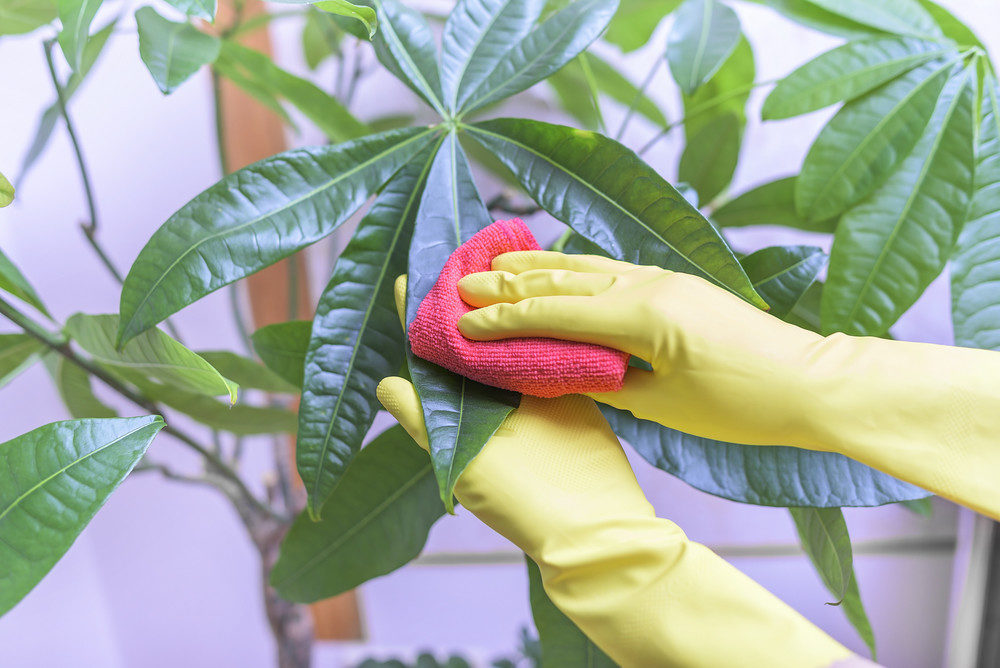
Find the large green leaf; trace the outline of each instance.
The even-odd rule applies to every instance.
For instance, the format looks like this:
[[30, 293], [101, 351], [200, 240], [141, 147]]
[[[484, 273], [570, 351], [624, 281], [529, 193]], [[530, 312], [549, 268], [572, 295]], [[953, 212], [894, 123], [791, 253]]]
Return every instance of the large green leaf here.
[[898, 170], [875, 195], [843, 216], [836, 230], [827, 283], [823, 292], [822, 321], [824, 333], [839, 331], [861, 335], [882, 335], [919, 296], [944, 267], [969, 208], [974, 166], [973, 136], [974, 124], [974, 70], [970, 66], [949, 83], [919, 144]]
[[192, 17], [205, 19], [209, 21], [214, 21], [216, 10], [216, 0], [166, 0], [167, 3], [181, 11], [187, 15]]
[[803, 548], [825, 584], [869, 648], [874, 660], [876, 652], [874, 637], [869, 620], [862, 604], [853, 566], [853, 552], [849, 535], [842, 511], [838, 508], [789, 508]]
[[827, 256], [820, 248], [811, 246], [775, 246], [759, 250], [741, 259], [741, 264], [757, 290], [770, 305], [769, 314], [784, 319], [794, 308], [826, 263]]
[[538, 25], [520, 40], [509, 44], [507, 50], [484, 79], [460, 101], [460, 112], [464, 115], [526, 89], [554, 73], [586, 49], [604, 30], [617, 8], [617, 0], [576, 0]]
[[122, 317], [119, 344], [126, 341], [211, 292], [274, 263], [331, 233], [395, 172], [431, 141], [434, 128], [413, 128], [374, 135], [341, 145], [293, 150], [268, 158], [231, 174], [190, 201], [161, 226], [139, 254], [123, 284], [120, 309]]
[[229, 351], [198, 351], [198, 355], [212, 366], [225, 377], [245, 389], [255, 389], [270, 393], [299, 394], [299, 386], [288, 381], [279, 374], [256, 361]]
[[841, 101], [849, 101], [867, 93], [908, 71], [953, 50], [949, 47], [936, 42], [910, 37], [885, 36], [850, 42], [825, 53], [806, 63], [781, 80], [765, 100], [762, 112], [763, 119], [779, 119], [791, 117], [817, 110]]
[[4, 386], [37, 360], [39, 355], [45, 348], [44, 344], [27, 334], [0, 334], [0, 387]]
[[48, 315], [48, 312], [33, 288], [13, 262], [0, 250], [0, 289], [31, 305], [42, 313]]
[[28, 33], [53, 21], [57, 14], [55, 4], [48, 0], [0, 0], [0, 35], [12, 35]]
[[856, 39], [868, 37], [874, 34], [881, 34], [885, 32], [826, 10], [808, 0], [752, 0], [750, 1], [770, 7], [779, 13], [800, 24], [821, 32], [850, 39]]
[[952, 262], [951, 278], [952, 298], [952, 317], [954, 325], [955, 343], [962, 346], [1000, 350], [1000, 105], [996, 80], [989, 76], [984, 89], [974, 182], [975, 186], [969, 218], [960, 235]]
[[438, 67], [436, 47], [433, 33], [421, 13], [396, 0], [377, 0], [376, 4], [380, 28], [373, 41], [374, 48], [380, 63], [412, 89], [442, 116], [446, 116]]
[[686, 0], [677, 11], [668, 40], [666, 52], [672, 75], [684, 93], [693, 94], [704, 82], [708, 81], [730, 56], [741, 38], [740, 20], [732, 9], [716, 0]]
[[544, 590], [541, 575], [538, 567], [527, 555], [525, 558], [529, 583], [529, 595], [533, 620], [539, 635], [542, 657], [542, 664], [547, 668], [612, 668], [618, 665], [599, 648], [563, 613], [551, 601]]
[[374, 391], [381, 379], [397, 372], [405, 357], [405, 339], [394, 304], [393, 284], [396, 277], [405, 273], [410, 242], [425, 180], [435, 153], [432, 147], [396, 174], [383, 190], [336, 262], [332, 276], [319, 301], [306, 358], [296, 451], [297, 468], [307, 490], [310, 514], [316, 517], [359, 449], [380, 407]]
[[373, 578], [392, 572], [418, 556], [426, 541], [430, 528], [444, 513], [433, 471], [427, 454], [397, 425], [379, 435], [361, 451], [348, 468], [323, 509], [323, 519], [316, 523], [304, 512], [298, 517], [283, 542], [279, 559], [270, 575], [270, 582], [285, 599], [298, 602], [312, 602], [347, 591]]
[[494, 152], [519, 179], [530, 195], [551, 214], [609, 252], [614, 257], [639, 264], [652, 264], [705, 275], [759, 306], [764, 306], [731, 251], [709, 222], [672, 187], [634, 153], [617, 142], [592, 132], [521, 119], [497, 119], [467, 127], [474, 137]]
[[152, 439], [165, 423], [157, 416], [130, 418], [64, 421], [46, 425], [0, 445], [0, 616], [9, 611], [41, 580], [69, 548], [83, 529], [143, 455]]
[[631, 52], [647, 44], [659, 23], [679, 6], [681, 0], [621, 0], [617, 11], [603, 37], [606, 41], [616, 45], [624, 52]]
[[523, 39], [537, 20], [545, 4], [544, 0], [459, 0], [449, 15], [444, 28], [440, 61], [441, 83], [446, 105], [452, 113], [457, 112], [467, 100], [468, 96], [486, 79], [503, 58], [512, 44]]
[[796, 213], [794, 202], [794, 194], [796, 177], [792, 176], [763, 184], [740, 195], [714, 211], [710, 218], [721, 227], [740, 227], [754, 225], [779, 225], [814, 232], [832, 233], [835, 229], [837, 218], [832, 218], [816, 221], [807, 220]]
[[804, 217], [815, 220], [835, 216], [870, 194], [890, 176], [913, 149], [932, 115], [937, 100], [955, 64], [953, 60], [945, 61], [936, 60], [918, 67], [892, 81], [871, 94], [846, 104], [823, 129], [810, 148], [796, 183], [796, 209]]
[[221, 43], [217, 37], [202, 32], [189, 23], [171, 21], [162, 17], [151, 7], [146, 6], [138, 10], [135, 15], [138, 31], [140, 55], [156, 84], [164, 94], [169, 94], [201, 68], [215, 61], [220, 51]]
[[880, 0], [874, 3], [867, 0], [806, 0], [811, 4], [852, 21], [889, 33], [936, 37], [941, 36], [940, 28], [928, 12], [915, 0]]
[[277, 323], [263, 327], [255, 331], [251, 337], [254, 350], [266, 366], [290, 383], [301, 388], [303, 384], [304, 368], [305, 359], [311, 337], [312, 322], [303, 320]]
[[177, 387], [149, 381], [136, 377], [130, 377], [131, 382], [137, 386], [143, 394], [152, 400], [163, 404], [190, 417], [196, 421], [218, 430], [229, 432], [238, 436], [281, 433], [295, 434], [297, 426], [297, 413], [285, 408], [274, 406], [253, 406], [240, 403], [233, 406], [204, 395], [179, 389]]
[[[480, 384], [416, 357], [409, 351], [407, 359], [412, 380], [421, 401], [429, 438], [431, 457], [441, 496], [449, 512], [453, 512], [453, 489], [460, 475], [518, 402], [519, 397], [514, 393]], [[478, 231], [492, 222], [478, 194], [470, 172], [467, 160], [455, 134], [451, 132], [445, 139], [432, 165], [422, 197], [408, 256], [407, 324], [411, 323], [421, 302], [436, 281], [447, 259], [456, 248]]]
[[80, 65], [85, 47], [89, 38], [90, 26], [103, 0], [55, 0], [59, 18], [62, 26], [58, 36], [58, 41], [67, 61], [72, 69], [76, 70]]
[[48, 358], [46, 362], [61, 398], [71, 417], [76, 418], [106, 418], [117, 417], [117, 412], [100, 401], [95, 395], [92, 387], [90, 374], [82, 368], [61, 355], [56, 355]]
[[114, 370], [118, 374], [131, 380], [153, 380], [187, 391], [210, 396], [227, 395], [233, 404], [236, 400], [237, 385], [222, 376], [213, 366], [162, 331], [155, 329], [142, 334], [127, 343], [119, 350], [115, 348], [114, 342], [119, 318], [115, 315], [93, 315], [75, 314], [66, 322], [66, 331], [95, 361]]

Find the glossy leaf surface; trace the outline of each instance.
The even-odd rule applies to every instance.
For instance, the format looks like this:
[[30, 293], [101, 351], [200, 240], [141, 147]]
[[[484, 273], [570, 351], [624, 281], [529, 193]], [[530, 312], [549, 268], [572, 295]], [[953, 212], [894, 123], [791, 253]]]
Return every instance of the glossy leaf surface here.
[[639, 264], [651, 264], [704, 275], [758, 305], [763, 305], [729, 248], [708, 221], [659, 175], [631, 151], [617, 142], [597, 134], [567, 127], [520, 119], [499, 119], [480, 123], [469, 128], [473, 136], [494, 152], [519, 179], [530, 195], [547, 211], [617, 258]]
[[430, 142], [434, 129], [414, 128], [375, 135], [341, 145], [294, 150], [279, 154], [233, 173], [186, 204], [157, 230], [137, 257], [123, 285], [120, 309], [122, 317], [119, 342], [124, 342], [213, 291], [264, 268], [329, 234], [362, 204], [389, 177]]
[[49, 314], [36, 292], [21, 272], [0, 249], [0, 290], [4, 291], [29, 304], [44, 314]]
[[306, 355], [311, 337], [312, 321], [301, 320], [277, 323], [260, 328], [253, 333], [251, 340], [255, 351], [265, 365], [288, 382], [298, 387], [303, 386], [304, 365]]
[[949, 84], [919, 144], [885, 185], [869, 199], [844, 215], [837, 228], [822, 305], [823, 333], [839, 331], [860, 335], [882, 335], [912, 305], [944, 267], [951, 253], [955, 238], [967, 214], [971, 195], [974, 164], [973, 139], [974, 73], [967, 69]]
[[7, 384], [34, 362], [45, 348], [43, 344], [28, 334], [0, 334], [0, 388]]
[[375, 35], [378, 29], [378, 22], [375, 10], [368, 6], [351, 3], [346, 0], [322, 0], [314, 3], [316, 7], [326, 12], [349, 18], [355, 19], [363, 24], [367, 33], [369, 40]]
[[337, 260], [332, 276], [319, 301], [306, 357], [296, 456], [298, 470], [308, 493], [310, 514], [316, 517], [359, 449], [381, 406], [374, 393], [382, 378], [395, 374], [405, 360], [405, 339], [394, 304], [393, 285], [397, 276], [405, 274], [410, 242], [424, 184], [435, 153], [431, 147], [394, 176], [374, 204]]
[[201, 68], [215, 61], [221, 48], [220, 39], [202, 32], [187, 22], [176, 22], [165, 19], [149, 6], [138, 9], [135, 16], [138, 30], [140, 56], [162, 93], [169, 94]]
[[432, 31], [421, 13], [396, 0], [378, 0], [377, 10], [380, 29], [373, 40], [375, 51], [380, 62], [400, 80], [412, 89], [442, 116], [446, 116], [438, 66], [436, 45]]
[[83, 529], [143, 455], [155, 435], [165, 425], [158, 416], [132, 418], [57, 422], [41, 427], [0, 445], [0, 615], [9, 611], [42, 579], [69, 548]]
[[30, 32], [53, 21], [57, 14], [55, 4], [48, 2], [41, 2], [37, 0], [0, 0], [0, 35], [16, 35]]
[[256, 361], [229, 351], [198, 351], [198, 355], [225, 377], [245, 389], [255, 389], [271, 393], [298, 394], [299, 387], [289, 382], [266, 366], [261, 364]]
[[807, 220], [799, 216], [795, 209], [794, 196], [796, 177], [792, 176], [763, 184], [744, 193], [724, 204], [712, 213], [711, 218], [717, 224], [723, 227], [740, 227], [754, 225], [777, 225], [800, 229], [806, 231], [831, 233], [835, 230], [837, 219], [833, 218], [816, 221]]
[[941, 35], [940, 29], [934, 20], [916, 0], [884, 0], [874, 3], [863, 0], [808, 0], [809, 3], [835, 14], [864, 25], [890, 33], [937, 37]]
[[71, 68], [76, 70], [80, 65], [85, 47], [89, 38], [90, 26], [103, 0], [54, 0], [62, 28], [58, 36], [58, 41], [65, 57]]
[[775, 246], [759, 250], [741, 259], [741, 264], [757, 290], [770, 305], [769, 313], [774, 316], [783, 319], [791, 312], [825, 265], [827, 257], [821, 248], [810, 246]]
[[716, 0], [686, 0], [677, 11], [667, 44], [667, 58], [672, 75], [684, 93], [691, 95], [705, 82], [709, 80], [732, 53], [740, 39], [741, 31], [739, 19], [734, 11], [726, 5]]
[[304, 512], [298, 517], [283, 542], [280, 557], [271, 573], [270, 582], [287, 601], [312, 602], [347, 591], [373, 578], [392, 572], [418, 556], [426, 541], [430, 528], [444, 513], [431, 463], [426, 453], [397, 425], [382, 433], [363, 449], [349, 466], [323, 509], [322, 520], [315, 522]]

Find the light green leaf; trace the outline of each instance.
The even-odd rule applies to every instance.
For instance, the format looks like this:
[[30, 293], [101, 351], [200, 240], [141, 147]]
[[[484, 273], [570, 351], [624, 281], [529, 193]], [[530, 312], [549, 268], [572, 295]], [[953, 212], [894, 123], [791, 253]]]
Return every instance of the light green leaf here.
[[808, 0], [750, 0], [753, 2], [767, 6], [790, 19], [802, 25], [818, 31], [849, 39], [859, 39], [885, 32], [865, 24], [857, 22], [826, 10]]
[[77, 70], [80, 65], [85, 47], [89, 38], [90, 26], [103, 0], [55, 0], [59, 18], [62, 26], [58, 36], [58, 41], [67, 61], [73, 70]]
[[227, 49], [222, 49], [213, 66], [214, 71], [237, 86], [245, 93], [272, 111], [289, 127], [295, 131], [299, 130], [298, 126], [293, 120], [281, 103], [276, 91], [258, 79], [255, 72], [248, 72], [239, 61], [231, 56]]
[[944, 267], [969, 208], [974, 165], [973, 139], [974, 113], [974, 69], [966, 68], [949, 83], [919, 144], [887, 183], [869, 199], [843, 216], [835, 234], [828, 279], [823, 293], [822, 322], [824, 334], [838, 331], [859, 335], [882, 335], [919, 296]]
[[138, 10], [135, 15], [138, 31], [140, 56], [162, 93], [169, 94], [201, 68], [215, 61], [219, 54], [221, 46], [220, 40], [199, 30], [187, 22], [173, 22], [162, 17], [151, 7], [146, 6]]
[[732, 179], [739, 157], [744, 123], [738, 115], [727, 113], [715, 116], [698, 130], [686, 144], [679, 163], [678, 178], [681, 182], [687, 183], [696, 191], [699, 201], [708, 203], [725, 190]]
[[367, 6], [354, 4], [345, 0], [323, 0], [313, 3], [315, 7], [329, 13], [354, 19], [361, 22], [364, 26], [370, 39], [375, 35], [378, 29], [378, 19], [375, 10]]
[[272, 324], [256, 330], [251, 337], [254, 349], [265, 365], [285, 380], [299, 388], [303, 386], [304, 365], [309, 343], [311, 338], [312, 321], [299, 320]]
[[869, 95], [846, 104], [823, 129], [809, 150], [796, 183], [796, 210], [804, 217], [814, 220], [835, 216], [861, 200], [881, 185], [913, 150], [933, 112], [939, 95], [955, 65], [954, 59], [944, 62], [937, 60], [918, 67], [901, 76]]
[[437, 146], [432, 146], [399, 171], [386, 186], [337, 260], [332, 276], [319, 301], [306, 360], [296, 450], [297, 468], [308, 492], [309, 512], [316, 517], [359, 449], [380, 407], [374, 391], [381, 379], [396, 373], [404, 361], [406, 341], [394, 303], [393, 286], [396, 277], [407, 272], [407, 255], [424, 184]]
[[667, 59], [674, 78], [685, 94], [693, 94], [704, 82], [708, 81], [730, 56], [741, 37], [740, 21], [732, 9], [716, 0], [685, 0], [678, 10], [667, 42]]
[[952, 260], [951, 280], [952, 296], [952, 315], [956, 345], [1000, 351], [1000, 103], [996, 80], [988, 76], [984, 89], [980, 128], [978, 138], [973, 197], [968, 221], [962, 230]]
[[269, 158], [231, 174], [193, 199], [164, 223], [140, 252], [123, 285], [120, 308], [122, 319], [118, 343], [123, 343], [209, 293], [275, 263], [331, 233], [378, 188], [432, 140], [435, 128], [413, 128], [369, 136], [346, 144], [293, 150]]
[[0, 172], [0, 208], [3, 208], [9, 205], [13, 202], [15, 195], [15, 189], [8, 179]]
[[166, 0], [167, 3], [191, 17], [200, 18], [210, 21], [214, 21], [216, 12], [216, 0]]
[[89, 373], [63, 356], [57, 356], [52, 359], [50, 370], [61, 398], [71, 417], [76, 418], [108, 418], [117, 417], [117, 412], [100, 401], [94, 394]]
[[13, 35], [29, 33], [42, 26], [50, 23], [55, 19], [57, 14], [55, 4], [49, 0], [0, 0], [0, 35]]
[[526, 555], [525, 560], [528, 573], [530, 602], [533, 620], [539, 635], [539, 641], [541, 645], [542, 663], [546, 668], [578, 668], [582, 666], [589, 668], [613, 668], [618, 665], [599, 648], [563, 613], [549, 599], [544, 589], [540, 572], [537, 565]]
[[381, 28], [373, 40], [373, 45], [379, 61], [395, 76], [410, 87], [440, 115], [446, 116], [438, 67], [436, 45], [432, 31], [421, 13], [396, 0], [377, 0], [378, 21]]
[[35, 291], [21, 272], [0, 249], [0, 289], [31, 305], [42, 313], [48, 316], [48, 312]]
[[915, 0], [880, 0], [874, 3], [866, 0], [806, 0], [811, 4], [847, 19], [885, 32], [897, 34], [937, 37], [941, 36], [941, 30], [929, 13]]
[[521, 119], [497, 119], [466, 127], [474, 137], [494, 152], [519, 179], [530, 195], [547, 211], [617, 258], [639, 264], [652, 264], [706, 276], [756, 305], [765, 306], [724, 241], [706, 219], [650, 167], [631, 151], [617, 142], [592, 132]]
[[486, 78], [474, 89], [457, 102], [463, 116], [492, 103], [502, 100], [530, 87], [554, 73], [586, 49], [604, 30], [617, 8], [617, 0], [576, 0], [549, 17], [520, 40], [511, 44]]
[[26, 334], [0, 334], [0, 388], [8, 383], [37, 360], [39, 355], [45, 348], [41, 342]]
[[680, 5], [681, 0], [621, 0], [618, 9], [602, 39], [617, 46], [626, 53], [636, 50], [648, 43], [653, 33], [661, 21]]
[[95, 315], [75, 314], [69, 318], [65, 327], [67, 334], [98, 362], [133, 382], [138, 379], [158, 381], [179, 389], [209, 396], [227, 395], [233, 404], [236, 400], [237, 386], [225, 378], [206, 361], [160, 330], [153, 329], [136, 337], [117, 351], [114, 344], [119, 318], [115, 315]]
[[741, 264], [757, 290], [766, 300], [770, 307], [769, 313], [774, 316], [783, 319], [791, 312], [826, 263], [827, 257], [821, 248], [810, 246], [775, 246], [759, 250], [741, 259]]
[[256, 389], [272, 393], [299, 394], [299, 388], [286, 380], [281, 376], [267, 367], [253, 360], [229, 351], [200, 351], [196, 353], [225, 377], [245, 389]]
[[584, 128], [595, 130], [604, 130], [604, 122], [599, 103], [599, 95], [592, 77], [588, 77], [583, 61], [586, 51], [544, 81], [553, 88], [559, 107]]
[[936, 22], [944, 36], [962, 47], [979, 47], [986, 53], [986, 48], [972, 30], [945, 9], [931, 0], [916, 0]]
[[762, 111], [764, 120], [787, 118], [817, 110], [841, 101], [850, 101], [923, 64], [954, 50], [937, 42], [908, 37], [886, 36], [851, 42], [822, 54], [797, 69], [780, 81], [766, 99]]
[[816, 221], [810, 221], [799, 216], [795, 209], [794, 196], [796, 177], [792, 176], [764, 184], [748, 191], [729, 201], [712, 213], [711, 218], [718, 225], [724, 227], [739, 227], [755, 225], [779, 225], [812, 232], [832, 233], [835, 229], [838, 218], [832, 218]]
[[[545, 81], [553, 87], [563, 109], [587, 129], [598, 129], [601, 124], [600, 112], [595, 106], [595, 96], [580, 93], [594, 83], [598, 92], [607, 96], [626, 107], [633, 106], [636, 113], [645, 117], [654, 124], [662, 127], [667, 124], [666, 119], [653, 100], [608, 63], [591, 53], [585, 51]], [[585, 71], [584, 65], [589, 68], [590, 78]]]
[[909, 500], [901, 502], [901, 505], [905, 507], [912, 512], [924, 517], [929, 517], [933, 516], [933, 495], [922, 499]]
[[444, 513], [431, 463], [426, 453], [397, 425], [382, 433], [363, 449], [350, 465], [323, 509], [323, 519], [316, 523], [304, 512], [298, 517], [283, 542], [279, 558], [270, 576], [270, 583], [286, 601], [312, 602], [350, 590], [373, 578], [392, 572], [418, 556], [426, 541], [430, 528]]
[[0, 445], [0, 616], [12, 609], [48, 572], [69, 548], [83, 529], [143, 455], [155, 435], [165, 425], [159, 416], [131, 418], [56, 422], [34, 430]]
[[606, 61], [585, 50], [578, 58], [582, 59], [590, 68], [599, 91], [625, 107], [634, 106], [636, 112], [658, 126], [665, 126], [667, 121], [657, 104], [644, 92]]
[[207, 396], [160, 383], [133, 376], [128, 379], [148, 398], [180, 412], [213, 429], [224, 431], [240, 436], [282, 433], [294, 434], [297, 426], [297, 414], [285, 408], [268, 406], [262, 407], [243, 404], [230, 405]]
[[319, 11], [308, 11], [302, 34], [302, 46], [304, 59], [310, 70], [314, 70], [329, 57], [340, 53], [340, 45], [342, 33], [335, 22], [329, 14]]
[[[518, 402], [519, 394], [483, 385], [414, 356], [409, 349], [407, 359], [412, 380], [421, 401], [429, 438], [431, 457], [441, 496], [449, 512], [453, 512], [453, 489], [460, 475]], [[417, 216], [408, 258], [407, 324], [411, 323], [421, 302], [436, 281], [447, 259], [458, 246], [492, 222], [473, 183], [467, 160], [454, 133], [449, 133], [438, 152], [428, 175]]]

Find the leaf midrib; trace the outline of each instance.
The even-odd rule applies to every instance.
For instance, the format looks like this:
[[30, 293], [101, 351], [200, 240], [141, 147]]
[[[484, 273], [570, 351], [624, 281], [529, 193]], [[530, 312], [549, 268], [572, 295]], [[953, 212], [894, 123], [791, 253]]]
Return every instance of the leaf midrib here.
[[[488, 23], [481, 31], [472, 49], [469, 50], [464, 62], [462, 65], [457, 77], [452, 79], [453, 89], [450, 96], [450, 107], [453, 113], [457, 110], [458, 100], [462, 82], [470, 64], [488, 34], [496, 24], [503, 12], [511, 6], [512, 0], [506, 0], [502, 8], [493, 15]], [[502, 60], [502, 56], [497, 60]]]

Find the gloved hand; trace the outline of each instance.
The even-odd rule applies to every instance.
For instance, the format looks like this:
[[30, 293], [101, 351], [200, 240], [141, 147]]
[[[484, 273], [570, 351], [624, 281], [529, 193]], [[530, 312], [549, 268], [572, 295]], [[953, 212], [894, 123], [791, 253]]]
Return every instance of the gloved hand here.
[[493, 271], [470, 275], [459, 281], [459, 293], [471, 306], [482, 307], [463, 316], [458, 329], [470, 339], [485, 340], [524, 336], [541, 336], [601, 344], [628, 352], [651, 363], [652, 372], [630, 367], [621, 392], [591, 395], [596, 399], [649, 420], [699, 436], [753, 445], [788, 445], [843, 454], [1000, 520], [1000, 356], [997, 352], [835, 334], [824, 337], [783, 322], [699, 277], [597, 257], [566, 255], [557, 252], [529, 251], [499, 255], [493, 262]]
[[[836, 665], [867, 665], [775, 597], [699, 543], [690, 542], [676, 524], [657, 518], [639, 487], [620, 444], [592, 400], [575, 394], [551, 400], [526, 396], [461, 475], [454, 492], [463, 506], [528, 554], [538, 564], [546, 591], [553, 602], [614, 660], [624, 666], [678, 666], [813, 667]], [[379, 383], [378, 398], [423, 449], [429, 447], [420, 401], [412, 384], [402, 378], [390, 377]], [[397, 282], [397, 306], [406, 284]]]

